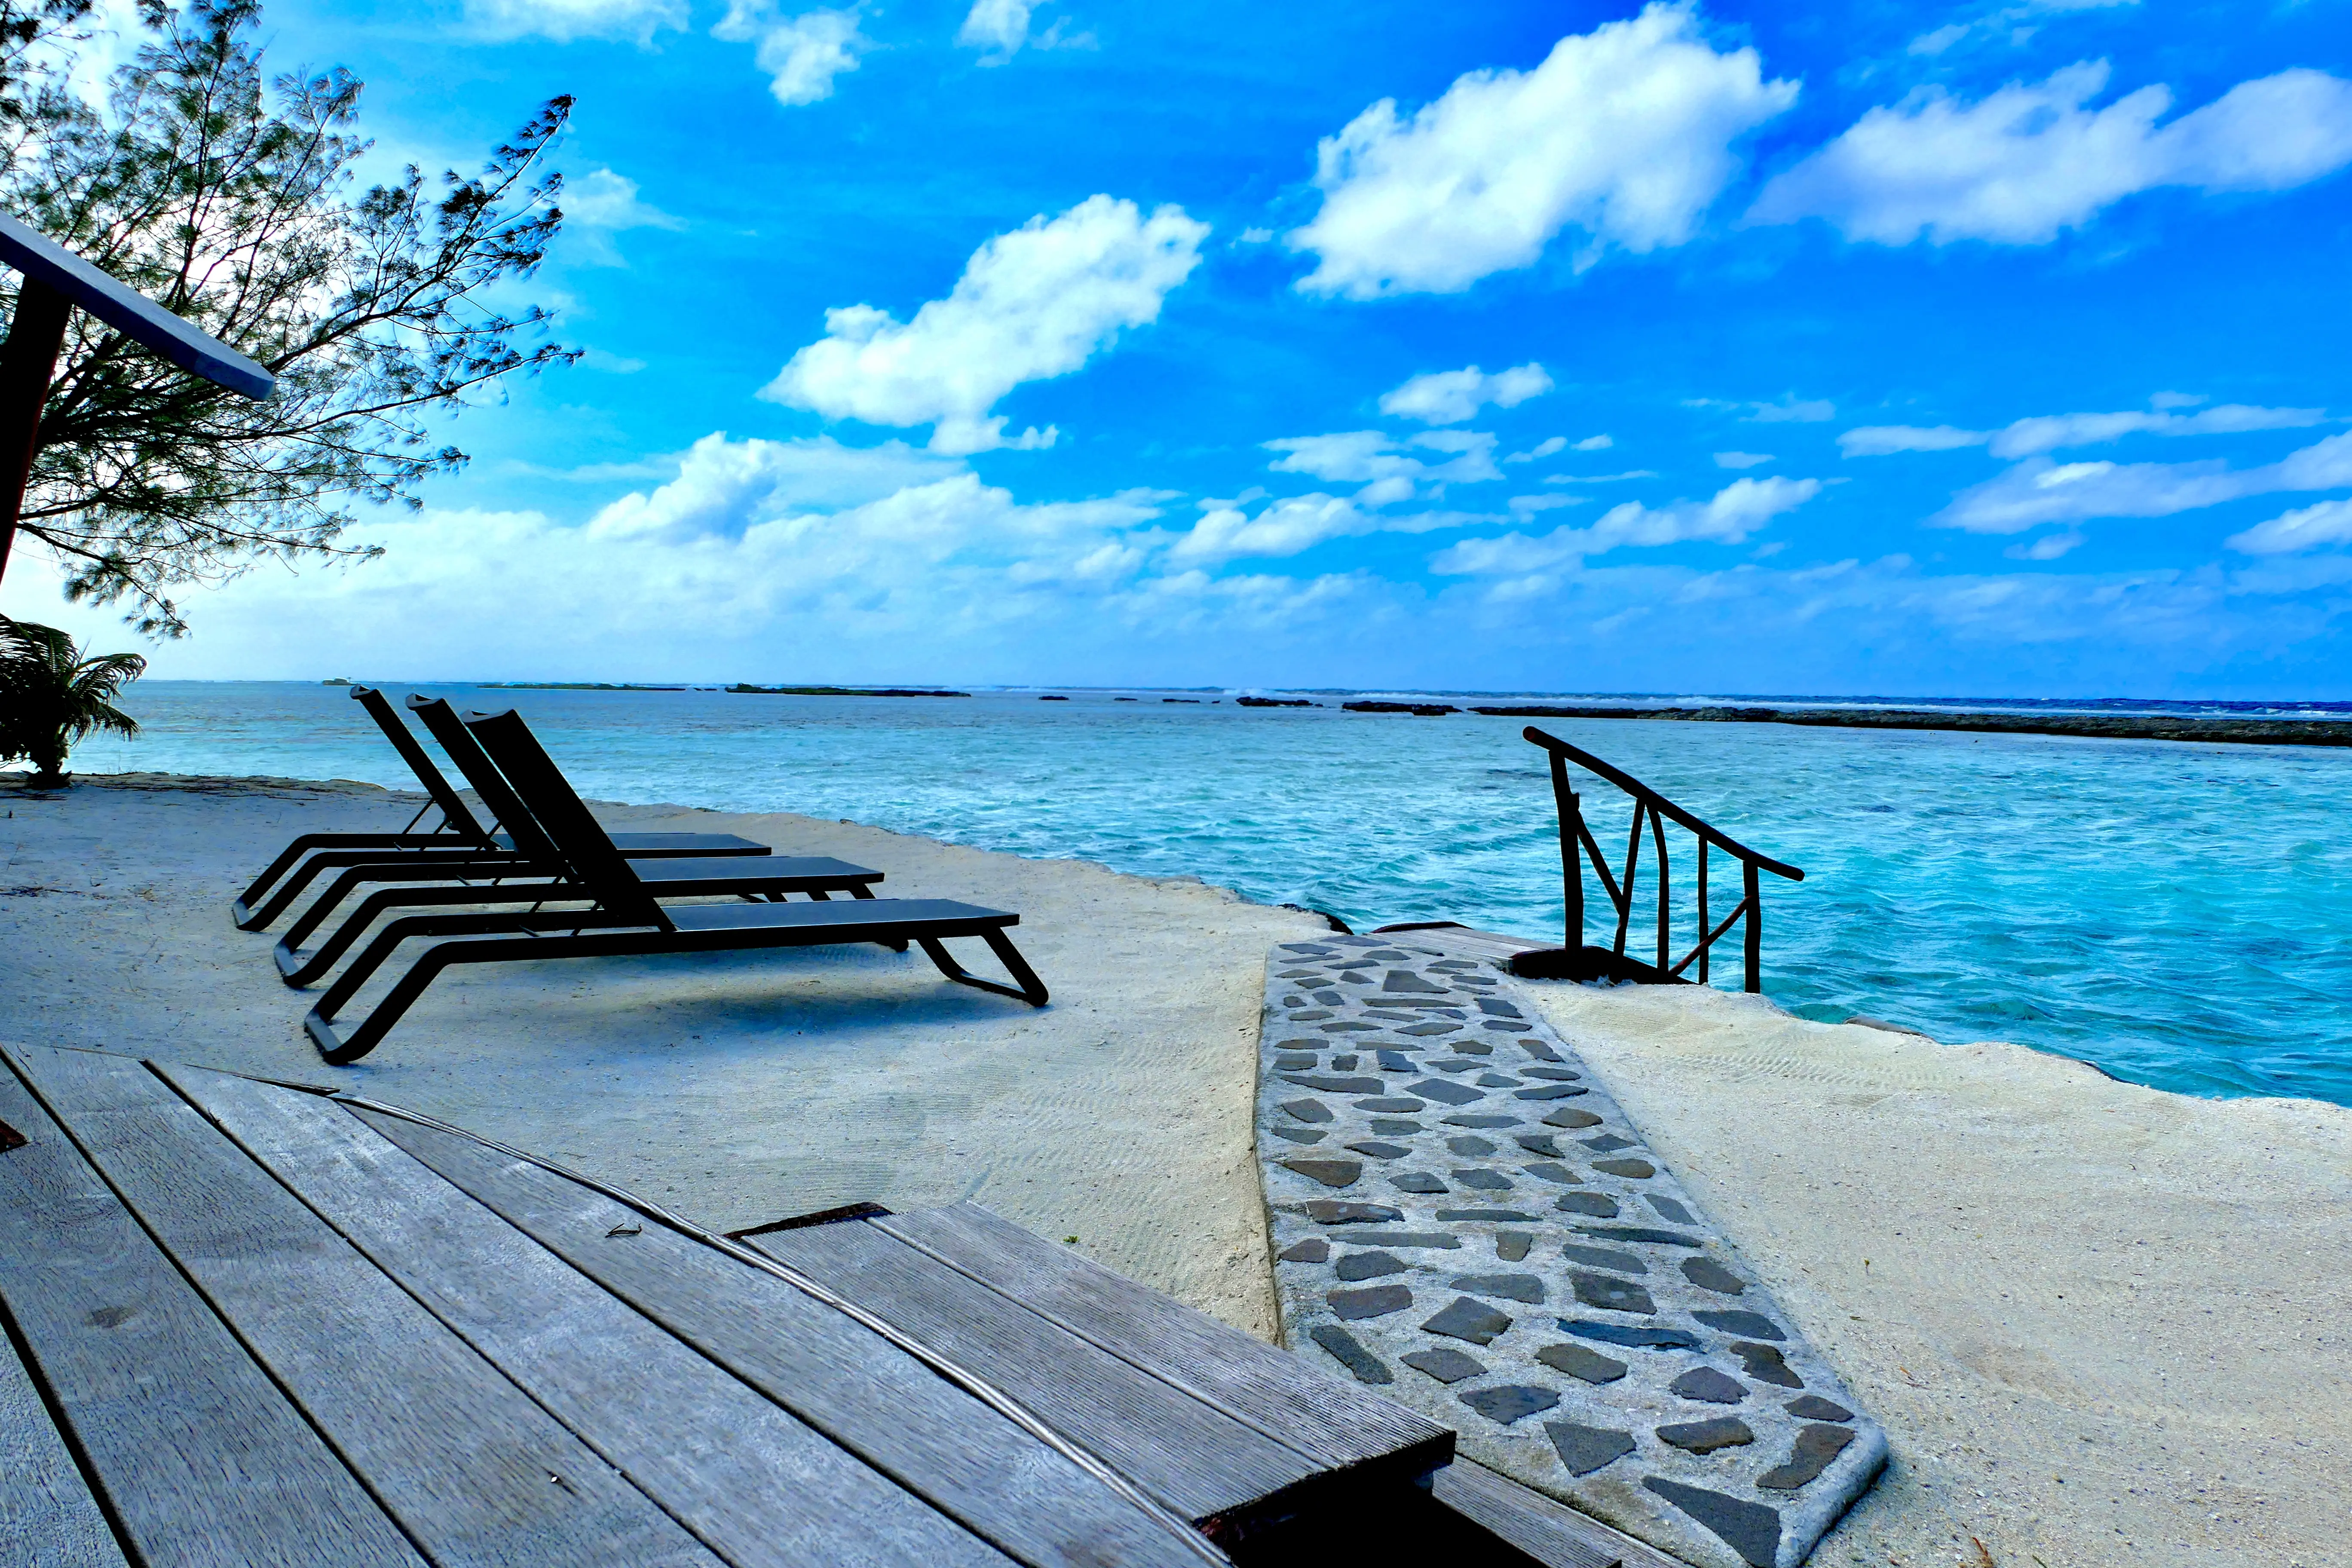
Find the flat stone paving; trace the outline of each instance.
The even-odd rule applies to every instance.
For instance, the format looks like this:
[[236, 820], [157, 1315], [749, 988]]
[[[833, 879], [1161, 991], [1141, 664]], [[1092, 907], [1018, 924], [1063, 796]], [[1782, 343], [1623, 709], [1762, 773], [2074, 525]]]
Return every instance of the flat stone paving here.
[[1462, 1452], [1705, 1568], [1794, 1568], [1885, 1464], [1885, 1438], [1567, 1047], [1495, 966], [1417, 933], [1395, 939], [1344, 936], [1279, 945], [1269, 955], [1256, 1137], [1270, 1215], [1285, 1342], [1457, 1428]]

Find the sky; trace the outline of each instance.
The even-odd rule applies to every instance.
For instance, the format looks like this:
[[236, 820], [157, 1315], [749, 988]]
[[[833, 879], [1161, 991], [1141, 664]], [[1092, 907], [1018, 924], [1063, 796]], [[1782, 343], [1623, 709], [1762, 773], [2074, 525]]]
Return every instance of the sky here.
[[[387, 553], [348, 572], [265, 568], [185, 598], [193, 636], [146, 649], [164, 677], [937, 682], [1688, 693], [2352, 698], [2352, 16], [2341, 0], [1812, 4], [1118, 5], [1108, 0], [898, 0], [809, 10], [774, 0], [278, 0], [264, 18], [270, 67], [350, 67], [378, 165], [472, 166], [551, 94], [574, 93], [562, 239], [527, 287], [583, 358], [453, 422], [471, 465], [354, 531]], [[60, 608], [40, 565], [12, 565], [5, 607], [122, 647], [137, 640], [107, 612]]]

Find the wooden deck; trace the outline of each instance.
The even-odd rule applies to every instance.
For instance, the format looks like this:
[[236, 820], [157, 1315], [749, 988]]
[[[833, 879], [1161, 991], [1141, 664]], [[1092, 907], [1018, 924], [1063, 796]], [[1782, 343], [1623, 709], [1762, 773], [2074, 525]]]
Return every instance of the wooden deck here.
[[619, 1192], [405, 1111], [220, 1072], [80, 1050], [0, 1047], [0, 1538], [17, 1564], [679, 1564], [1168, 1565], [1278, 1561], [1343, 1548], [1351, 1560], [1636, 1566], [1654, 1559], [1571, 1512], [1453, 1458], [1452, 1431], [965, 1205], [896, 1216], [864, 1206], [839, 1219], [722, 1238]]

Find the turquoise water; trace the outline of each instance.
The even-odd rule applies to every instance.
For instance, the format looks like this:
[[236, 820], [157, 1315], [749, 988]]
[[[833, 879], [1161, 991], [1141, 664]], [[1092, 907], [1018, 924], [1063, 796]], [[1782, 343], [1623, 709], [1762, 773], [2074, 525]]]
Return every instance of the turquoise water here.
[[[2303, 1094], [2352, 1105], [2352, 751], [1624, 721], [1547, 721], [1546, 727], [1627, 770], [1753, 847], [1806, 869], [1801, 885], [1766, 879], [1765, 989], [1794, 1012], [1831, 1020], [1863, 1012], [1950, 1040], [2008, 1038], [2091, 1061], [2120, 1078], [2194, 1094]], [[442, 686], [463, 707], [521, 707], [584, 793], [599, 797], [839, 816], [1025, 856], [1084, 858], [1143, 875], [1196, 875], [1259, 900], [1334, 910], [1354, 925], [1442, 919], [1557, 941], [1561, 896], [1551, 799], [1540, 752], [1519, 739], [1521, 721], [1462, 714], [1440, 719], [1262, 709], [1078, 692], [1066, 703], [1011, 692], [950, 700], [803, 698], [683, 692], [497, 691]], [[150, 682], [132, 687], [126, 705], [146, 726], [137, 742], [92, 741], [73, 762], [82, 771], [150, 770], [413, 783], [341, 689], [300, 684]], [[1586, 795], [1601, 842], [1622, 849], [1628, 810], [1604, 785]], [[1669, 841], [1686, 888], [1689, 841]]]

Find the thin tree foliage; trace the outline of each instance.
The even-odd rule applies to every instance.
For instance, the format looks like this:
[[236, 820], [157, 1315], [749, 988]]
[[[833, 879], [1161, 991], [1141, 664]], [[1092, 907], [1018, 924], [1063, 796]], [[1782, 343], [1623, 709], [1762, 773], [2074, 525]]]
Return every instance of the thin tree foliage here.
[[173, 369], [82, 312], [75, 314], [47, 406], [21, 528], [66, 564], [69, 598], [122, 605], [141, 632], [179, 637], [187, 630], [173, 589], [222, 581], [258, 563], [364, 559], [378, 548], [343, 542], [357, 503], [416, 502], [417, 485], [467, 460], [434, 434], [443, 418], [505, 379], [577, 357], [546, 338], [547, 311], [510, 301], [511, 283], [538, 268], [561, 225], [560, 176], [547, 163], [572, 100], [552, 99], [471, 178], [449, 172], [432, 184], [413, 165], [397, 180], [360, 191], [352, 170], [369, 146], [353, 132], [362, 84], [341, 68], [264, 79], [255, 0], [197, 0], [183, 11], [141, 0], [152, 40], [116, 75], [105, 106], [81, 101], [49, 56], [70, 52], [87, 0], [0, 0], [0, 206], [272, 370], [279, 390], [257, 404]]

